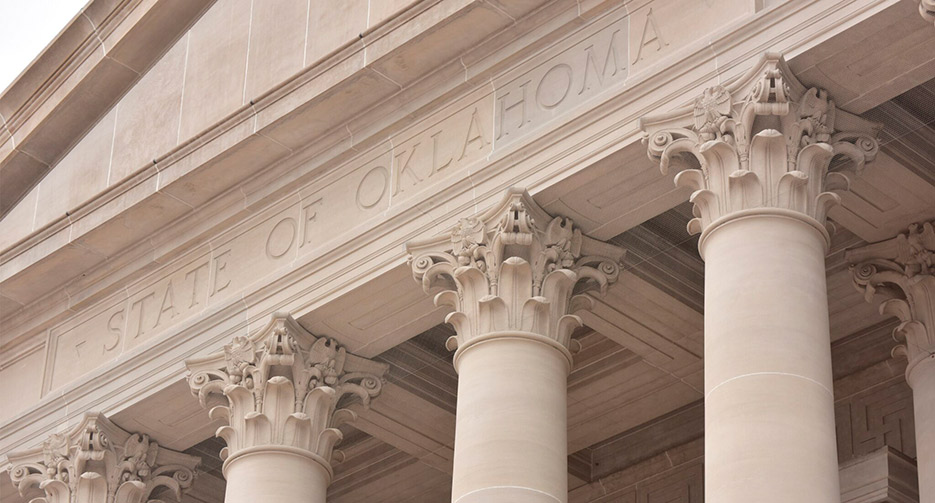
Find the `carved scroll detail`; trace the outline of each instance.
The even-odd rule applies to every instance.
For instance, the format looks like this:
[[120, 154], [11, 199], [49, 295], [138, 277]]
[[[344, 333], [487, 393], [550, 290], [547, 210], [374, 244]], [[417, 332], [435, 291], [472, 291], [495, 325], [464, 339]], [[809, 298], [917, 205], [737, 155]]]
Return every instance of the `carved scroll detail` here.
[[35, 503], [140, 503], [145, 501], [156, 502], [151, 497], [167, 489], [177, 501], [181, 501], [182, 493], [192, 485], [200, 459], [161, 447], [144, 434], [130, 433], [117, 426], [100, 413], [87, 413], [76, 427], [64, 434], [53, 434], [38, 448], [9, 455], [11, 480], [23, 497], [38, 488], [45, 493], [45, 497], [30, 500]]
[[908, 376], [915, 364], [935, 354], [935, 226], [935, 221], [910, 225], [908, 231], [888, 240], [847, 251], [845, 257], [849, 263], [855, 287], [864, 294], [868, 302], [876, 295], [880, 295], [885, 299], [880, 308], [881, 313], [897, 317], [901, 322], [894, 331], [894, 336], [900, 344], [894, 351], [909, 358]]
[[573, 330], [582, 324], [581, 319], [572, 313], [590, 306], [591, 298], [583, 294], [591, 290], [601, 295], [617, 278], [624, 250], [585, 236], [570, 218], [549, 216], [523, 189], [510, 189], [501, 204], [480, 216], [461, 219], [448, 236], [409, 243], [410, 261], [414, 277], [428, 293], [442, 289], [435, 297], [435, 304], [454, 308], [445, 320], [454, 326], [458, 335], [449, 340], [449, 350], [483, 334], [502, 331], [520, 331], [543, 335], [568, 348]]
[[931, 23], [935, 24], [935, 0], [920, 0], [919, 11], [923, 18]]
[[326, 464], [331, 462], [335, 445], [344, 437], [337, 426], [356, 419], [356, 414], [345, 406], [358, 401], [368, 406], [371, 399], [380, 393], [388, 366], [350, 354], [334, 340], [312, 335], [287, 314], [275, 314], [268, 326], [252, 337], [236, 337], [221, 353], [185, 362], [191, 372], [189, 382], [193, 393], [208, 410], [212, 419], [223, 419], [226, 423], [216, 433], [227, 442], [220, 456], [225, 459], [246, 448], [272, 445], [298, 448], [319, 456]]
[[[687, 225], [690, 233], [699, 233], [721, 217], [742, 210], [765, 207], [791, 210], [810, 216], [824, 226], [828, 209], [841, 200], [838, 193], [848, 189], [851, 176], [858, 174], [877, 154], [879, 147], [876, 137], [880, 127], [838, 109], [824, 90], [804, 87], [794, 76], [779, 54], [766, 54], [755, 68], [733, 84], [708, 88], [690, 107], [641, 119], [650, 158], [658, 162], [663, 173], [677, 165], [680, 171], [675, 178], [676, 185], [692, 188], [695, 218]], [[836, 155], [849, 160], [834, 170], [828, 168]]]

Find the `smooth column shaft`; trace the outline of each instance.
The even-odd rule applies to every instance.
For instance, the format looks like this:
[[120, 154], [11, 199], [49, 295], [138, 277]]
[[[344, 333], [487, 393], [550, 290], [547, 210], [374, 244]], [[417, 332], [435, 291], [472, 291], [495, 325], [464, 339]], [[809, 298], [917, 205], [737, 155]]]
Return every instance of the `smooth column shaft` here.
[[472, 344], [455, 358], [459, 377], [452, 496], [452, 501], [458, 503], [563, 503], [567, 501], [567, 386], [568, 360], [559, 348], [530, 338], [506, 336]]
[[330, 474], [318, 461], [296, 450], [292, 451], [272, 446], [269, 450], [258, 450], [237, 454], [225, 464], [224, 472], [227, 482], [224, 503], [325, 503], [327, 490], [330, 480]]
[[918, 475], [920, 490], [920, 503], [935, 503], [935, 355], [931, 355], [916, 364], [908, 376], [909, 383], [913, 390], [915, 429]]
[[710, 503], [839, 503], [840, 497], [834, 416], [827, 291], [825, 276], [825, 239], [811, 218], [764, 210], [712, 225], [702, 237], [702, 253], [706, 262], [705, 301], [705, 502]]

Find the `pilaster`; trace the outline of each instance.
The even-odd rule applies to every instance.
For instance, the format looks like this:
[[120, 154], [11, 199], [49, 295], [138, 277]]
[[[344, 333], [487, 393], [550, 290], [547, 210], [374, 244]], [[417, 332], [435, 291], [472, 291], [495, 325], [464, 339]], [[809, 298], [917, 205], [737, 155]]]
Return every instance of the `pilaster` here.
[[66, 433], [52, 435], [39, 447], [9, 455], [11, 480], [23, 497], [28, 497], [40, 490], [46, 495], [29, 501], [43, 503], [139, 503], [150, 500], [164, 491], [169, 491], [177, 501], [181, 501], [182, 493], [192, 485], [195, 478], [195, 469], [200, 462], [199, 458], [161, 447], [147, 435], [127, 432], [99, 413], [86, 413], [80, 423]]

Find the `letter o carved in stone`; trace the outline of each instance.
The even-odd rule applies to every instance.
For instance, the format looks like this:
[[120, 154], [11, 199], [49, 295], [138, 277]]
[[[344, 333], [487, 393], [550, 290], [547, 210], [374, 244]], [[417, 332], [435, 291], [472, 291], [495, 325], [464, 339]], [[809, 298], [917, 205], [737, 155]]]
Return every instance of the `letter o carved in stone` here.
[[366, 173], [362, 179], [357, 189], [356, 198], [356, 202], [361, 209], [370, 209], [380, 202], [386, 192], [389, 178], [386, 168], [382, 166], [377, 166]]
[[279, 258], [286, 254], [292, 247], [295, 241], [297, 230], [296, 220], [290, 217], [286, 217], [279, 221], [271, 230], [267, 240], [265, 249], [269, 258]]
[[[536, 88], [536, 101], [539, 106], [546, 110], [554, 108], [563, 102], [569, 91], [572, 85], [573, 71], [569, 65], [563, 63], [554, 66], [545, 73]], [[562, 83], [561, 70], [564, 70], [564, 83]]]

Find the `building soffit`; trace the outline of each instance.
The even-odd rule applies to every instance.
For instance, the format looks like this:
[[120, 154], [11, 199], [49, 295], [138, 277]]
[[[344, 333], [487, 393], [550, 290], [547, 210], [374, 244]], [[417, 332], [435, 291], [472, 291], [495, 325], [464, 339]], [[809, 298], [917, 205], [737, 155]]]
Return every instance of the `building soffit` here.
[[[100, 277], [95, 273], [106, 260], [109, 269], [133, 256], [138, 262], [152, 256], [153, 248], [162, 249], [161, 239], [153, 239], [151, 231], [137, 237], [126, 230], [114, 234], [112, 228], [123, 218], [137, 218], [143, 211], [156, 216], [152, 226], [160, 227], [159, 218], [174, 218], [175, 213], [153, 211], [159, 204], [145, 191], [134, 187], [147, 185], [146, 180], [159, 174], [161, 187], [158, 191], [199, 209], [181, 217], [185, 221], [203, 221], [212, 206], [230, 211], [232, 204], [242, 207], [258, 199], [259, 194], [244, 201], [244, 192], [264, 183], [247, 183], [238, 190], [228, 190], [225, 197], [212, 199], [210, 206], [204, 204], [217, 193], [194, 194], [189, 188], [201, 185], [223, 190], [211, 181], [223, 164], [224, 180], [232, 180], [256, 172], [235, 167], [240, 156], [252, 156], [252, 162], [277, 163], [285, 170], [300, 164], [299, 158], [318, 155], [320, 159], [330, 155], [345, 156], [348, 143], [358, 151], [369, 143], [359, 121], [329, 130], [329, 134], [302, 152], [297, 151], [310, 142], [308, 137], [298, 137], [281, 123], [269, 120], [284, 113], [293, 111], [294, 99], [313, 83], [322, 69], [316, 66], [259, 99], [247, 109], [237, 112], [204, 135], [157, 160], [157, 167], [108, 190], [64, 219], [52, 224], [4, 252], [0, 258], [0, 278], [6, 292], [3, 301], [8, 313], [45, 296], [61, 296], [62, 282], [72, 284], [71, 290], [86, 290], [86, 285]], [[465, 57], [461, 57], [436, 74], [446, 74], [457, 65], [459, 75], [474, 84], [483, 81], [482, 64], [464, 74]], [[63, 261], [69, 262], [69, 268], [51, 276], [62, 278], [59, 283], [31, 281], [29, 276]], [[260, 118], [269, 125], [262, 134], [243, 130], [246, 123]], [[705, 58], [699, 45], [699, 50], [681, 60], [679, 66]], [[340, 52], [320, 65], [325, 68], [348, 57], [347, 51]], [[717, 74], [730, 74], [735, 65], [718, 62]], [[731, 37], [726, 30], [717, 45], [725, 45], [723, 51], [729, 51]], [[782, 7], [769, 12], [779, 16], [791, 16], [793, 9]], [[407, 93], [424, 95], [427, 88], [407, 87]], [[367, 112], [367, 124], [373, 124], [378, 107]], [[216, 155], [215, 161], [192, 163], [194, 157], [207, 160]], [[73, 273], [82, 269], [81, 280], [73, 281]], [[246, 140], [236, 140], [241, 133], [248, 133]], [[231, 142], [242, 141], [237, 148], [229, 147]], [[274, 170], [268, 170], [261, 176], [273, 176]], [[751, 24], [764, 24], [768, 16]], [[394, 102], [389, 108], [399, 111], [399, 106]], [[804, 59], [820, 57], [802, 54]], [[252, 148], [245, 148], [249, 142], [256, 142]], [[508, 37], [516, 36], [516, 26]], [[603, 236], [607, 237], [617, 234], [619, 230]], [[427, 79], [436, 88], [438, 82]], [[380, 73], [387, 71], [373, 66]], [[286, 101], [292, 105], [283, 108]]]
[[491, 190], [491, 192], [492, 192], [492, 191]]

